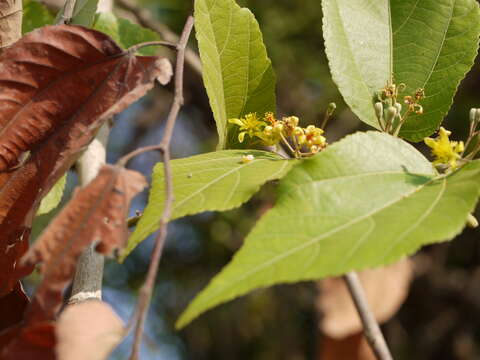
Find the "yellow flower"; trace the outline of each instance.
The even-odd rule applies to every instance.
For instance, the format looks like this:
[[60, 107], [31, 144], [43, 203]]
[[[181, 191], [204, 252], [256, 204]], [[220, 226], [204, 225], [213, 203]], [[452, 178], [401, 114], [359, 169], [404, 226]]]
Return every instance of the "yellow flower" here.
[[[317, 152], [319, 148], [320, 149], [325, 147], [326, 145], [326, 138], [321, 135], [325, 132], [320, 128], [316, 127], [313, 125], [309, 125], [305, 130], [306, 140], [307, 144], [312, 152]], [[312, 150], [312, 147], [314, 147], [314, 150]]]
[[424, 139], [425, 144], [431, 148], [432, 155], [435, 156], [434, 165], [444, 164], [445, 165], [449, 165], [452, 169], [456, 168], [457, 164], [457, 160], [461, 158], [460, 153], [464, 152], [464, 145], [463, 141], [458, 142], [449, 140], [449, 135], [452, 133], [442, 127], [440, 127], [439, 131], [439, 135], [436, 139], [428, 138]]
[[250, 154], [246, 155], [243, 155], [241, 161], [244, 165], [245, 164], [252, 162], [254, 159], [254, 155]]
[[252, 138], [262, 132], [266, 124], [264, 121], [258, 119], [256, 113], [249, 113], [243, 118], [238, 119], [238, 118], [229, 119], [228, 122], [239, 126], [240, 134], [239, 132], [238, 139], [241, 144], [244, 140], [246, 134], [248, 134], [250, 138]]

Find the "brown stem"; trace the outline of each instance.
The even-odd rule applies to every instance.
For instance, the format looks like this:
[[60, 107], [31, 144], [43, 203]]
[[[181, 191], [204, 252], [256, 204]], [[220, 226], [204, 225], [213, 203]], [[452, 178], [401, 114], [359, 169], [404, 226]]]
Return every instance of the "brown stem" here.
[[152, 46], [164, 46], [173, 48], [177, 49], [177, 44], [166, 41], [148, 41], [150, 42], [145, 42], [137, 44], [133, 46], [128, 49], [128, 52], [133, 53], [134, 53], [140, 49], [145, 47]]
[[345, 282], [349, 291], [357, 311], [360, 317], [363, 327], [365, 336], [370, 346], [378, 360], [393, 360], [392, 356], [387, 345], [380, 328], [375, 318], [370, 309], [363, 289], [357, 274], [354, 272], [350, 272], [342, 276]]
[[[151, 29], [159, 33], [164, 40], [173, 43], [179, 43], [179, 37], [165, 25], [155, 20], [147, 9], [139, 7], [132, 0], [117, 0], [116, 3], [122, 8], [132, 13], [135, 17], [140, 25]], [[202, 68], [200, 59], [196, 52], [187, 47], [185, 51], [185, 62], [201, 76]]]
[[167, 225], [171, 216], [172, 206], [174, 199], [171, 168], [170, 163], [170, 144], [175, 123], [180, 109], [184, 102], [183, 95], [183, 73], [184, 67], [186, 46], [194, 23], [192, 16], [189, 16], [186, 22], [177, 47], [178, 50], [176, 62], [175, 77], [175, 91], [173, 103], [168, 116], [164, 134], [159, 147], [163, 155], [163, 159], [165, 178], [165, 189], [166, 197], [165, 204], [160, 223], [160, 230], [156, 236], [155, 243], [146, 279], [140, 291], [138, 303], [136, 311], [132, 319], [135, 326], [134, 342], [132, 347], [131, 360], [135, 360], [139, 359], [140, 348], [144, 325], [151, 298], [162, 253], [167, 233]]

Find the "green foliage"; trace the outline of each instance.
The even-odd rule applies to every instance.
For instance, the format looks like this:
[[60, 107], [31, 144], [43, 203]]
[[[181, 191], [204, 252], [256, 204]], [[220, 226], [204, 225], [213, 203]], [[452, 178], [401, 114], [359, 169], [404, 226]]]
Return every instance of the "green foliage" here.
[[[269, 152], [253, 150], [224, 150], [171, 161], [175, 201], [173, 205], [172, 219], [207, 211], [221, 211], [238, 207], [258, 191], [261, 185], [268, 181], [278, 179], [285, 175], [293, 165], [294, 161], [284, 159], [279, 156]], [[129, 241], [127, 248], [122, 256], [122, 260], [143, 240], [149, 235], [158, 229], [163, 209], [163, 205], [165, 198], [165, 181], [163, 167], [163, 163], [158, 163], [154, 169], [152, 179], [152, 186], [147, 207]], [[252, 155], [254, 160], [243, 160], [246, 155]]]
[[458, 84], [472, 66], [478, 47], [478, 38], [480, 34], [480, 19], [478, 5], [475, 0], [426, 0], [421, 2], [414, 0], [373, 2], [365, 0], [323, 0], [324, 20], [324, 34], [326, 49], [332, 75], [347, 103], [362, 121], [378, 128], [373, 106], [374, 93], [384, 87], [391, 78], [397, 85], [403, 83], [408, 87], [402, 95], [412, 95], [417, 88], [424, 88], [427, 98], [422, 102], [425, 112], [421, 115], [410, 116], [402, 130], [401, 135], [409, 140], [418, 141], [434, 132], [438, 127], [450, 107]]
[[374, 92], [384, 87], [390, 76], [392, 68], [389, 15], [389, 8], [388, 1], [348, 0], [322, 0], [323, 15], [323, 29], [326, 51], [333, 79], [336, 83], [346, 102], [352, 110], [361, 120], [374, 127], [379, 128], [372, 102]]
[[412, 141], [418, 141], [434, 132], [438, 127], [451, 106], [458, 85], [473, 65], [478, 48], [478, 40], [480, 33], [480, 13], [478, 3], [474, 0], [424, 0], [420, 2], [416, 0], [392, 1], [392, 14], [394, 74], [396, 83], [405, 83], [408, 87], [404, 95], [412, 95], [416, 88], [425, 88], [426, 97], [422, 102], [425, 114], [410, 116], [402, 130], [400, 135]]
[[43, 215], [48, 213], [58, 206], [62, 199], [66, 183], [67, 174], [65, 174], [53, 187], [50, 191], [42, 200], [39, 208], [36, 215], [38, 216]]
[[[118, 18], [113, 13], [100, 13], [96, 15], [93, 28], [107, 34], [125, 49], [142, 42], [153, 41], [160, 40], [160, 36], [153, 31], [132, 23], [126, 19]], [[138, 53], [142, 55], [155, 55], [158, 49], [154, 47], [147, 47], [139, 50]]]
[[227, 120], [231, 118], [238, 118], [255, 111], [260, 115], [266, 112], [275, 110], [275, 77], [271, 63], [266, 51], [258, 24], [254, 16], [248, 9], [239, 7], [234, 0], [196, 0], [195, 5], [196, 32], [203, 69], [203, 78], [217, 126], [219, 137], [219, 148], [224, 148], [227, 144]]
[[[97, 9], [98, 0], [76, 0], [74, 8], [72, 17], [71, 24], [77, 25], [81, 25], [87, 27], [91, 27], [93, 24], [95, 18], [95, 14]], [[56, 22], [59, 20], [61, 15], [63, 14], [65, 5], [64, 5], [57, 15]]]
[[53, 24], [54, 18], [43, 4], [33, 0], [24, 0], [23, 3], [22, 33], [24, 34], [34, 30], [35, 29], [47, 25]]
[[281, 182], [277, 204], [260, 220], [247, 238], [244, 245], [229, 264], [222, 270], [189, 306], [178, 321], [177, 326], [182, 327], [208, 309], [258, 288], [280, 283], [317, 279], [322, 277], [338, 275], [354, 269], [360, 269], [387, 264], [413, 252], [423, 245], [451, 239], [461, 231], [468, 215], [475, 206], [479, 193], [480, 162], [476, 161], [447, 176], [437, 174], [428, 160], [410, 145], [399, 139], [383, 133], [370, 132], [351, 135], [295, 167]]

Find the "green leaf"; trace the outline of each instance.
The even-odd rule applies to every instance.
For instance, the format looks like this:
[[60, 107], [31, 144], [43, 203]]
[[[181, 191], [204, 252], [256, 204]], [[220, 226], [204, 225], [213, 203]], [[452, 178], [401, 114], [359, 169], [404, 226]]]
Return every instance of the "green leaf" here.
[[352, 110], [361, 120], [374, 127], [379, 129], [373, 106], [373, 97], [374, 93], [385, 86], [390, 77], [392, 66], [389, 15], [389, 0], [374, 1], [366, 0], [322, 0], [323, 14], [323, 31], [325, 42], [325, 49], [333, 80], [337, 85], [345, 100]]
[[53, 24], [54, 18], [43, 4], [33, 0], [24, 0], [23, 3], [22, 33], [24, 34], [32, 31], [37, 28], [47, 25]]
[[418, 151], [404, 141], [383, 133], [369, 132], [349, 136], [320, 153], [294, 167], [281, 182], [277, 204], [257, 224], [233, 259], [192, 302], [177, 322], [177, 327], [182, 327], [208, 309], [258, 288], [275, 284], [301, 281], [339, 275], [349, 271], [388, 264], [414, 252], [423, 245], [451, 239], [463, 229], [468, 215], [474, 208], [480, 191], [480, 161], [475, 161], [448, 176], [437, 175], [432, 166]]
[[400, 96], [412, 95], [417, 88], [424, 88], [427, 97], [421, 102], [424, 108], [424, 114], [409, 117], [400, 134], [411, 141], [418, 141], [431, 134], [437, 129], [450, 107], [458, 84], [472, 66], [478, 49], [478, 40], [480, 33], [480, 17], [479, 6], [475, 0], [404, 0], [400, 1], [338, 0], [323, 0], [324, 24], [324, 34], [326, 49], [332, 76], [347, 103], [360, 119], [371, 126], [378, 127], [373, 107], [374, 93], [384, 87], [389, 79], [393, 79], [396, 84], [404, 83], [408, 88]]
[[[171, 219], [173, 219], [206, 211], [221, 211], [238, 207], [258, 191], [261, 185], [268, 181], [280, 178], [286, 174], [295, 162], [295, 160], [286, 160], [275, 154], [263, 151], [251, 150], [224, 150], [171, 161], [173, 176], [173, 184], [175, 200]], [[122, 260], [143, 240], [149, 235], [158, 229], [163, 209], [165, 195], [163, 163], [158, 163], [154, 169], [152, 179], [152, 187], [146, 209], [129, 241], [127, 248], [123, 255]], [[242, 157], [249, 154], [255, 156], [251, 162], [243, 162]]]
[[[160, 40], [160, 36], [155, 32], [132, 23], [126, 19], [118, 18], [113, 13], [100, 13], [96, 15], [93, 28], [104, 33], [105, 33], [114, 39], [119, 45], [125, 49], [127, 49], [132, 46], [143, 42]], [[147, 47], [139, 50], [138, 53], [142, 55], [155, 55], [159, 47]]]
[[393, 53], [394, 63], [394, 74], [396, 83], [405, 83], [408, 87], [404, 95], [412, 95], [417, 88], [425, 88], [426, 98], [421, 102], [424, 109], [424, 114], [410, 117], [402, 128], [400, 135], [412, 141], [418, 141], [431, 134], [437, 129], [450, 108], [458, 86], [460, 82], [473, 65], [478, 48], [478, 41], [480, 33], [480, 14], [478, 2], [474, 0], [404, 0], [392, 2]]
[[50, 191], [42, 200], [39, 208], [37, 212], [36, 216], [39, 216], [48, 213], [58, 206], [62, 199], [65, 187], [67, 174], [65, 174], [53, 187]]
[[271, 63], [266, 51], [258, 24], [254, 16], [248, 9], [239, 7], [234, 0], [195, 0], [195, 23], [196, 33], [203, 69], [203, 78], [216, 124], [219, 136], [219, 143], [218, 148], [225, 148], [227, 140], [227, 120], [231, 118], [238, 118], [253, 112], [262, 115], [268, 111], [275, 112], [275, 77]]
[[[71, 24], [77, 25], [81, 25], [86, 27], [90, 27], [94, 24], [95, 14], [97, 10], [98, 0], [76, 0], [74, 8], [72, 17]], [[64, 5], [57, 15], [56, 22], [59, 20], [61, 15], [63, 14], [65, 5]]]

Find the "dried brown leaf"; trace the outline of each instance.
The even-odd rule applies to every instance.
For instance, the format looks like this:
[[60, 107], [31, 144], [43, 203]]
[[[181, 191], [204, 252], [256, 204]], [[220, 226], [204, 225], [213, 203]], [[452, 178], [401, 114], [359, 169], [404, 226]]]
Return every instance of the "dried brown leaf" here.
[[45, 360], [55, 360], [55, 347], [56, 343], [55, 332], [55, 327], [54, 323], [48, 322], [42, 322], [25, 327], [17, 326], [11, 328], [4, 332], [0, 333], [0, 360], [22, 360], [26, 359]]
[[26, 316], [27, 322], [35, 322], [54, 319], [62, 304], [62, 297], [63, 291], [73, 277], [77, 260], [83, 250], [91, 244], [96, 243], [96, 250], [104, 254], [110, 255], [116, 249], [122, 248], [127, 243], [128, 233], [126, 219], [131, 199], [146, 186], [146, 180], [140, 173], [117, 166], [104, 165], [94, 180], [85, 187], [79, 190], [46, 229], [21, 261], [22, 265], [28, 268], [35, 264], [40, 263], [39, 271], [44, 275], [43, 280], [37, 289], [31, 305]]
[[22, 0], [0, 0], [0, 49], [10, 45], [16, 41], [21, 38], [22, 22]]
[[[0, 56], [0, 297], [10, 292], [18, 279], [28, 273], [32, 269], [17, 269], [18, 258], [28, 249], [28, 240], [32, 220], [42, 198], [73, 163], [95, 135], [99, 127], [104, 121], [125, 108], [152, 87], [155, 79], [170, 68], [168, 61], [164, 58], [135, 56], [121, 49], [105, 34], [78, 26], [61, 25], [44, 27], [28, 34], [3, 52]], [[20, 167], [18, 161], [28, 150], [29, 156]]]
[[60, 315], [56, 328], [57, 343], [56, 348], [57, 360], [101, 360], [106, 359], [115, 346], [119, 344], [125, 335], [126, 332], [122, 321], [108, 304], [100, 301], [92, 300], [69, 306]]
[[0, 332], [22, 321], [25, 310], [29, 304], [29, 300], [22, 287], [20, 283], [18, 282], [12, 292], [5, 296], [0, 299]]
[[[370, 307], [379, 323], [385, 322], [395, 314], [403, 303], [408, 293], [410, 282], [412, 278], [412, 265], [411, 260], [405, 259], [390, 266], [366, 270], [359, 272], [359, 277], [365, 291]], [[320, 325], [322, 332], [330, 337], [338, 339], [347, 337], [362, 332], [362, 324], [344, 282], [342, 278], [330, 278], [319, 282], [320, 294], [317, 301], [317, 308], [323, 315]]]

